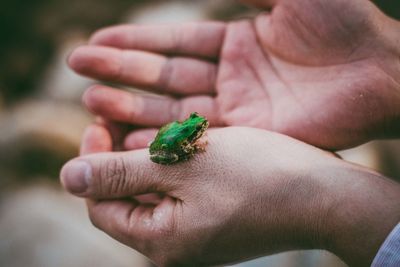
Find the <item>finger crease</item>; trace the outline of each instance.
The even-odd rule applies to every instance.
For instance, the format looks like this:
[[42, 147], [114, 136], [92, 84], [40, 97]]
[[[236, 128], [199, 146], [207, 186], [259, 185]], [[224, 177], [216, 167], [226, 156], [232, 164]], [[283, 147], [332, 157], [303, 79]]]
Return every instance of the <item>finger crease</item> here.
[[217, 91], [216, 90], [215, 86], [216, 82], [217, 72], [218, 71], [216, 66], [212, 64], [210, 64], [210, 65], [207, 69], [207, 79], [206, 79], [208, 83], [206, 86], [207, 86], [208, 91], [213, 92]]
[[112, 76], [111, 78], [114, 80], [119, 81], [121, 81], [123, 76], [123, 72], [125, 63], [125, 51], [121, 51], [120, 54], [119, 58], [119, 62], [118, 67], [115, 72]]
[[158, 83], [158, 89], [162, 92], [164, 92], [171, 88], [171, 82], [174, 69], [173, 64], [173, 59], [169, 58], [167, 58], [162, 68], [162, 69]]
[[182, 101], [174, 99], [172, 99], [169, 104], [169, 111], [170, 117], [169, 121], [175, 120], [179, 120], [182, 114], [183, 104], [182, 106]]

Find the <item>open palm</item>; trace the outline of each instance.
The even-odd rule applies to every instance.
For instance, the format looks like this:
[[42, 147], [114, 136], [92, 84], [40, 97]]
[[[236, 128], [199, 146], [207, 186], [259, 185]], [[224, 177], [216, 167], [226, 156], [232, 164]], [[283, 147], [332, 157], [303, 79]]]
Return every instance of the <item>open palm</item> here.
[[[108, 28], [95, 33], [88, 46], [81, 47], [74, 51], [69, 60], [70, 66], [79, 73], [95, 78], [144, 89], [163, 94], [161, 97], [152, 95], [131, 93], [104, 86], [93, 86], [84, 96], [85, 105], [96, 114], [112, 120], [150, 127], [157, 127], [174, 119], [182, 119], [192, 111], [196, 111], [206, 116], [213, 126], [235, 125], [256, 127], [280, 132], [321, 147], [334, 149], [352, 146], [381, 135], [393, 122], [399, 109], [398, 53], [392, 38], [396, 22], [390, 20], [367, 0], [345, 1], [308, 0], [304, 1], [282, 0], [273, 5], [270, 13], [262, 14], [254, 19], [225, 23], [207, 22], [165, 26], [147, 26], [127, 25]], [[154, 132], [146, 130], [145, 134], [151, 136]], [[269, 1], [259, 1], [267, 6]]]

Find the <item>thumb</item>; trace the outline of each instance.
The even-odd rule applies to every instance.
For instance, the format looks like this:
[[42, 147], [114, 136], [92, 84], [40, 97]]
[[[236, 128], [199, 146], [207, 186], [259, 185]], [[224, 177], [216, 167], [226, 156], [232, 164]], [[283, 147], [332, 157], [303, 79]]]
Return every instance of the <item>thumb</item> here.
[[166, 166], [161, 166], [150, 161], [147, 150], [137, 150], [128, 152], [116, 152], [92, 154], [72, 160], [64, 165], [61, 171], [61, 181], [64, 187], [71, 193], [78, 196], [95, 199], [112, 199], [132, 196], [140, 194], [155, 192], [169, 192], [172, 188], [173, 172]]

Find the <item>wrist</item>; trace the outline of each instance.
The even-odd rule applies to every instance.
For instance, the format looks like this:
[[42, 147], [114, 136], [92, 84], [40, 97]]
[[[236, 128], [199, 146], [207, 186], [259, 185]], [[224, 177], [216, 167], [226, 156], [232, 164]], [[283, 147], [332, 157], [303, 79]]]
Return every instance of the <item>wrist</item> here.
[[329, 173], [329, 177], [324, 179], [329, 187], [327, 193], [326, 200], [326, 204], [321, 211], [323, 215], [324, 221], [320, 234], [319, 246], [334, 253], [340, 257], [351, 266], [369, 266], [387, 236], [400, 220], [400, 185], [395, 182], [376, 173], [357, 166], [342, 162], [339, 166], [333, 166], [324, 170], [325, 173]]

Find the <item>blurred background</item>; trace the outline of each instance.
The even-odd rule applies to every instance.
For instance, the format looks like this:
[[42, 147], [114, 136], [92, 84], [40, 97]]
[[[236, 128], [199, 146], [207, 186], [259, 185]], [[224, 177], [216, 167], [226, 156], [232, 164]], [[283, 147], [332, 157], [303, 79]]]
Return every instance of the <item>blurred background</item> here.
[[[174, 0], [170, 1], [118, 0], [34, 0], [30, 1], [2, 0], [0, 4], [0, 193], [0, 266], [13, 267], [113, 266], [117, 267], [134, 266], [140, 267], [153, 266], [143, 256], [115, 241], [96, 229], [90, 224], [83, 201], [66, 194], [59, 185], [58, 174], [63, 163], [77, 155], [82, 130], [93, 119], [80, 105], [81, 94], [92, 82], [71, 72], [65, 64], [66, 58], [73, 48], [85, 43], [91, 33], [101, 27], [119, 23], [164, 23], [211, 19], [227, 20], [254, 15], [256, 11], [243, 6], [232, 0]], [[339, 152], [345, 159], [368, 166], [400, 180], [400, 141], [378, 141], [351, 150]], [[245, 263], [237, 266], [271, 266], [294, 267], [330, 266], [334, 267], [345, 266], [340, 260], [327, 252], [313, 251], [301, 251], [281, 254]], [[398, 0], [382, 0], [377, 3], [392, 17], [400, 17], [400, 4]]]

